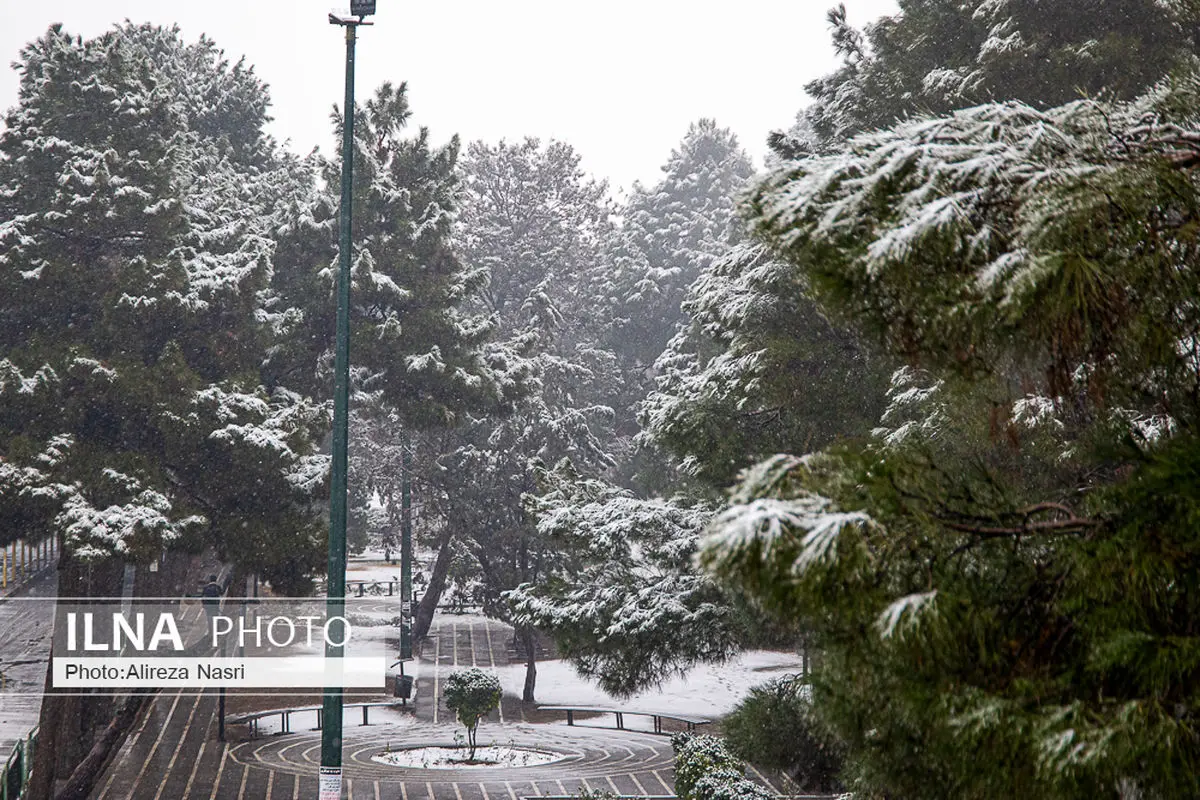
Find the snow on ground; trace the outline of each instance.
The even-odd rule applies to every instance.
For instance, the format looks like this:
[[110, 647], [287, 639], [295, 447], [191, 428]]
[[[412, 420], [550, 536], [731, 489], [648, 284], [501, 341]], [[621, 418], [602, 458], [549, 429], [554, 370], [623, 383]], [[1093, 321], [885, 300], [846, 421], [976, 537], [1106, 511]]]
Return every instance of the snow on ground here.
[[[578, 705], [634, 711], [664, 712], [692, 716], [719, 717], [729, 713], [751, 688], [772, 678], [801, 671], [800, 657], [794, 653], [773, 651], [750, 651], [723, 664], [702, 664], [656, 689], [651, 689], [626, 699], [613, 698], [591, 682], [579, 677], [570, 663], [562, 660], [539, 661], [537, 667], [536, 699], [539, 705]], [[526, 670], [523, 663], [494, 668], [506, 695], [520, 698]], [[405, 673], [416, 678], [413, 697], [432, 691], [434, 664], [413, 661], [405, 664]], [[378, 707], [369, 710], [371, 724], [414, 725], [412, 714], [397, 708]], [[292, 713], [290, 726], [293, 732], [316, 728], [316, 711]], [[271, 734], [281, 730], [280, 716], [272, 715], [259, 720], [260, 734]], [[653, 722], [649, 717], [625, 717], [625, 727], [635, 730], [652, 730]], [[482, 624], [485, 618], [478, 615], [450, 615], [448, 619], [464, 624]], [[345, 711], [347, 726], [361, 723], [361, 709], [351, 708]], [[441, 681], [454, 669], [443, 664], [438, 670]], [[602, 724], [612, 725], [611, 718]]]
[[[366, 580], [377, 581], [385, 585], [388, 581], [398, 581], [400, 577], [400, 554], [398, 549], [392, 552], [394, 564], [386, 563], [382, 550], [369, 549], [361, 555], [350, 558], [347, 564], [347, 580], [352, 581]], [[423, 567], [419, 558], [414, 573]]]
[[372, 760], [391, 766], [430, 769], [452, 769], [490, 767], [517, 767], [538, 766], [565, 759], [565, 754], [508, 746], [481, 746], [476, 749], [475, 761], [465, 762], [468, 751], [464, 748], [430, 746], [398, 750], [372, 756]]
[[[679, 714], [718, 717], [729, 713], [752, 687], [775, 677], [798, 672], [803, 668], [799, 655], [790, 652], [750, 651], [723, 664], [701, 664], [658, 687], [625, 699], [611, 697], [593, 683], [578, 676], [570, 663], [561, 660], [543, 661], [537, 664], [536, 698], [540, 705], [590, 705], [620, 709], [671, 712]], [[382, 583], [399, 578], [399, 564], [386, 564], [381, 550], [371, 548], [348, 564], [347, 580], [373, 580]], [[496, 669], [505, 694], [520, 698], [526, 673], [523, 663]], [[417, 678], [416, 693], [431, 691], [432, 665], [409, 661], [405, 671]], [[456, 622], [461, 625], [484, 624], [486, 619], [476, 614], [439, 614], [441, 623]], [[395, 635], [390, 627], [383, 626], [369, 631], [361, 631], [365, 639]], [[640, 727], [636, 718], [627, 718], [626, 725]], [[429, 567], [418, 558], [417, 571]], [[652, 724], [647, 717], [645, 724], [648, 728]]]
[[[347, 581], [372, 581], [380, 583], [379, 592], [386, 596], [388, 581], [400, 582], [400, 552], [398, 548], [390, 552], [394, 563], [387, 563], [383, 549], [367, 548], [363, 553], [348, 560], [346, 577]], [[423, 590], [424, 582], [419, 575], [428, 578], [436, 554], [419, 549], [415, 555], [413, 572], [415, 592], [419, 595]], [[356, 594], [358, 587], [353, 587], [348, 591], [348, 595]]]
[[[541, 705], [584, 705], [713, 717], [726, 715], [755, 686], [775, 677], [801, 671], [800, 657], [793, 653], [769, 651], [751, 651], [723, 664], [707, 664], [696, 666], [684, 675], [673, 679], [656, 689], [650, 689], [627, 699], [613, 698], [593, 683], [579, 677], [570, 663], [560, 660], [538, 662], [537, 668], [536, 699]], [[524, 685], [525, 668], [523, 664], [514, 664], [497, 670], [505, 693], [520, 697]]]

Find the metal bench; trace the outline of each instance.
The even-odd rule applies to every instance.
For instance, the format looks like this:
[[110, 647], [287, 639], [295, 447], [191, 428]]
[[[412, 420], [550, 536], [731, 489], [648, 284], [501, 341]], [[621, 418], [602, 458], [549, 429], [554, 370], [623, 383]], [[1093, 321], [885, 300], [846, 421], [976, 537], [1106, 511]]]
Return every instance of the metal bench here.
[[[250, 724], [252, 738], [256, 738], [258, 734], [258, 720], [268, 716], [281, 715], [281, 725], [280, 734], [291, 733], [290, 716], [296, 713], [316, 712], [318, 731], [322, 726], [323, 706], [311, 706], [269, 710], [238, 715], [227, 719], [226, 724]], [[377, 701], [377, 702], [344, 703], [343, 709], [356, 708], [362, 708], [362, 726], [369, 725], [369, 709], [373, 707], [391, 707], [401, 705], [400, 701]]]
[[712, 720], [708, 718], [655, 711], [633, 710], [600, 707], [553, 705], [540, 705], [537, 709], [547, 711], [559, 711], [566, 712], [568, 725], [574, 725], [574, 713], [599, 713], [606, 714], [610, 713], [615, 715], [617, 728], [624, 731], [624, 715], [647, 716], [653, 718], [654, 733], [662, 734], [662, 720], [667, 719], [680, 722], [686, 724], [688, 732], [694, 732], [697, 725], [711, 724]]
[[386, 580], [352, 579], [345, 581], [346, 592], [352, 593], [357, 586], [357, 592], [356, 597], [367, 597], [367, 587], [371, 589], [371, 596], [382, 596], [382, 587], [387, 586], [387, 596], [394, 596], [399, 593], [400, 582], [397, 578]]

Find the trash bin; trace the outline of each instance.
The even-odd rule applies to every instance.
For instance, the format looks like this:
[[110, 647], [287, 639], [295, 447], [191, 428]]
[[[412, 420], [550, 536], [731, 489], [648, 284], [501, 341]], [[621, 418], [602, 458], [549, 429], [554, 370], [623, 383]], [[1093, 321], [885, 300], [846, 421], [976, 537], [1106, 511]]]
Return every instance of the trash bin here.
[[411, 698], [413, 682], [413, 677], [406, 675], [400, 675], [395, 677], [394, 692], [394, 696], [398, 698], [405, 699]]

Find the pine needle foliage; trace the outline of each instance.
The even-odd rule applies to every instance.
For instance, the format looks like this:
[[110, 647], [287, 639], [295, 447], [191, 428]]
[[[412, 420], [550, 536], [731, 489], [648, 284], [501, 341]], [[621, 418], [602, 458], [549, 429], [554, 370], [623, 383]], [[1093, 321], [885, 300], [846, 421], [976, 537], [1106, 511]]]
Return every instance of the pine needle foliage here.
[[778, 455], [746, 471], [701, 546], [699, 561], [724, 585], [753, 597], [768, 613], [805, 622], [824, 645], [823, 669], [816, 677], [814, 709], [846, 745], [853, 789], [895, 797], [980, 798], [1186, 797], [1200, 792], [1195, 689], [1200, 650], [1195, 613], [1198, 385], [1197, 164], [1196, 76], [1184, 72], [1128, 102], [1078, 101], [1042, 110], [1018, 102], [983, 105], [854, 137], [841, 152], [785, 164], [754, 187], [747, 209], [760, 233], [831, 314], [855, 321], [909, 364], [895, 374], [880, 425], [869, 440], [802, 457]]
[[1086, 96], [1129, 101], [1196, 52], [1199, 16], [1193, 0], [1061, 0], [1052, 4], [1031, 0], [898, 0], [898, 11], [856, 29], [843, 3], [828, 12], [832, 43], [842, 62], [838, 69], [804, 87], [815, 102], [800, 114], [808, 137], [775, 136], [775, 143], [827, 147], [861, 132], [888, 127], [917, 115], [941, 116], [953, 110], [981, 104], [1020, 100], [1042, 111]]

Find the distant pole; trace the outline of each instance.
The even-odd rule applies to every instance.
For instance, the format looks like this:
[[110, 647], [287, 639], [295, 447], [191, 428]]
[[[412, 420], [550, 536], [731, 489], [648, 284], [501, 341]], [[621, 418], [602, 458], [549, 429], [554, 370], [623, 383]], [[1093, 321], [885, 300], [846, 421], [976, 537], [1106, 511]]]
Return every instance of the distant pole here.
[[[354, 116], [354, 77], [356, 30], [358, 25], [369, 23], [362, 18], [375, 12], [375, 3], [352, 2], [352, 18], [329, 14], [329, 22], [346, 28], [345, 89], [343, 120], [341, 195], [339, 230], [339, 268], [337, 286], [337, 322], [334, 373], [334, 409], [331, 478], [330, 523], [327, 577], [327, 620], [344, 616], [346, 548], [348, 451], [349, 360], [350, 327], [349, 320], [351, 271]], [[340, 684], [325, 687], [322, 708], [322, 739], [318, 791], [320, 800], [342, 800], [342, 744], [343, 690]], [[332, 645], [326, 637], [325, 659], [342, 659], [342, 644]], [[333, 638], [344, 642], [344, 632], [333, 631]]]
[[401, 512], [401, 599], [402, 617], [401, 622], [400, 659], [412, 659], [412, 643], [411, 638], [413, 610], [412, 564], [413, 558], [412, 535], [411, 480], [412, 459], [409, 450], [409, 442], [404, 442], [402, 453]]

